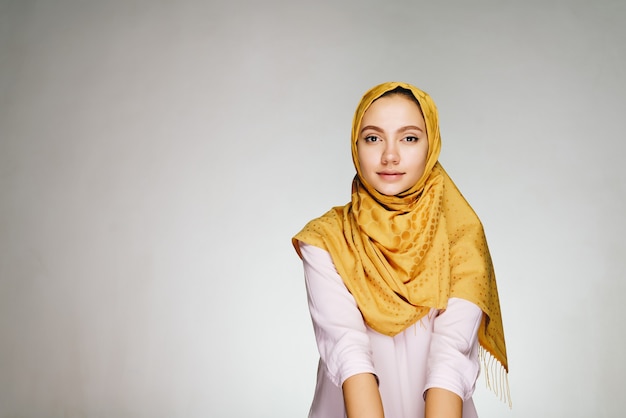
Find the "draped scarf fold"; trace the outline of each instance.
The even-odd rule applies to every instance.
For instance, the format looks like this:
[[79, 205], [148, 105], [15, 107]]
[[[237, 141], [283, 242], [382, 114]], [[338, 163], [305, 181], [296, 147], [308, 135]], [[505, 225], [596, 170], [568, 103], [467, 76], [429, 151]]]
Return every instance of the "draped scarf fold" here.
[[[316, 246], [329, 252], [339, 274], [354, 298], [368, 326], [385, 335], [394, 336], [426, 316], [431, 308], [446, 309], [448, 298], [456, 297], [468, 300], [480, 307], [484, 313], [478, 333], [483, 367], [488, 385], [502, 398], [510, 402], [507, 379], [508, 365], [498, 293], [493, 266], [481, 222], [438, 161], [441, 141], [439, 131], [437, 110], [430, 96], [415, 87], [405, 83], [391, 82], [374, 87], [363, 96], [354, 117], [352, 131], [352, 157], [357, 172], [352, 185], [351, 203], [333, 208], [322, 216], [309, 222], [292, 240], [299, 255], [298, 241]], [[410, 90], [418, 101], [425, 119], [429, 146], [425, 171], [420, 180], [410, 189], [396, 196], [383, 195], [367, 184], [360, 172], [356, 143], [363, 114], [375, 99], [398, 87]], [[494, 358], [499, 364], [494, 367]]]

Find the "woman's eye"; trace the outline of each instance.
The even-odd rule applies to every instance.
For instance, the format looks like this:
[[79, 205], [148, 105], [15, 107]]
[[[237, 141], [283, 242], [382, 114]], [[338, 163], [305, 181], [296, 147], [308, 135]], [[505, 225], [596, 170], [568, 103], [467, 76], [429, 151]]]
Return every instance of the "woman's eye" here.
[[408, 142], [416, 142], [420, 139], [417, 137], [413, 136], [409, 136], [405, 138], [405, 141]]
[[371, 135], [369, 136], [367, 136], [364, 138], [365, 142], [375, 142], [379, 140], [378, 137]]

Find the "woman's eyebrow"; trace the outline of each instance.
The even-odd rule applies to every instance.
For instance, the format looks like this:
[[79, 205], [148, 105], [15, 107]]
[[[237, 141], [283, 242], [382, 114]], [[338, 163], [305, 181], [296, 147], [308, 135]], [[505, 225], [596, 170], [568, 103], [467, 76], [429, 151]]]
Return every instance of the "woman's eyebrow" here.
[[366, 130], [373, 130], [382, 133], [384, 132], [383, 129], [380, 128], [376, 126], [372, 125], [366, 125], [368, 126], [364, 126], [360, 131], [360, 133], [362, 133]]
[[407, 125], [409, 126], [405, 126], [399, 129], [398, 128], [398, 132], [404, 132], [410, 130], [417, 130], [421, 132], [423, 132], [425, 131], [421, 128], [417, 126], [413, 125]]
[[[361, 134], [365, 131], [368, 130], [372, 130], [377, 132], [384, 133], [384, 130], [377, 126], [373, 125], [367, 125], [362, 128], [360, 132]], [[413, 125], [407, 125], [409, 126], [405, 126], [398, 129], [397, 132], [403, 132], [411, 130], [417, 130], [421, 132], [425, 131], [421, 128], [417, 126]]]

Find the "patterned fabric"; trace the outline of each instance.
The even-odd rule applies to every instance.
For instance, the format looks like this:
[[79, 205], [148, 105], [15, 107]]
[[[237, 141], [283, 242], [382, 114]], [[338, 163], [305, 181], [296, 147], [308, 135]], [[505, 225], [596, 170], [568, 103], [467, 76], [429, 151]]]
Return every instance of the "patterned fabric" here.
[[[363, 96], [354, 117], [352, 129], [352, 157], [357, 173], [353, 181], [351, 202], [344, 206], [333, 208], [321, 217], [311, 221], [292, 239], [297, 252], [297, 240], [329, 251], [338, 272], [355, 299], [367, 325], [380, 333], [392, 336], [398, 334], [427, 314], [431, 308], [445, 309], [449, 298], [456, 297], [468, 300], [480, 307], [484, 313], [479, 333], [480, 346], [491, 356], [482, 355], [488, 384], [504, 398], [508, 398], [508, 386], [504, 382], [508, 366], [498, 293], [494, 272], [482, 224], [438, 161], [441, 144], [437, 110], [433, 101], [426, 93], [406, 83], [390, 82], [374, 87]], [[383, 195], [367, 184], [359, 169], [357, 143], [362, 117], [370, 105], [383, 94], [398, 87], [410, 90], [419, 102], [426, 124], [429, 147], [424, 175], [412, 188], [396, 196]], [[496, 376], [495, 386], [489, 382], [496, 369], [501, 369], [501, 378]], [[494, 369], [493, 357], [503, 366]]]

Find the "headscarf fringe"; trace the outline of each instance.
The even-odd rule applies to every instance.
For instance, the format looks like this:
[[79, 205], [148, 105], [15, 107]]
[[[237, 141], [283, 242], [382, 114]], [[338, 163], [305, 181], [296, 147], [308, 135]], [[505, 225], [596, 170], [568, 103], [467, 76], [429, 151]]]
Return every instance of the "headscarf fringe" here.
[[508, 404], [509, 408], [512, 408], [512, 401], [510, 393], [510, 389], [508, 379], [508, 373], [502, 364], [488, 351], [484, 347], [480, 346], [479, 352], [479, 356], [485, 378], [487, 388], [491, 390], [502, 401]]

